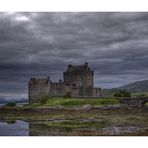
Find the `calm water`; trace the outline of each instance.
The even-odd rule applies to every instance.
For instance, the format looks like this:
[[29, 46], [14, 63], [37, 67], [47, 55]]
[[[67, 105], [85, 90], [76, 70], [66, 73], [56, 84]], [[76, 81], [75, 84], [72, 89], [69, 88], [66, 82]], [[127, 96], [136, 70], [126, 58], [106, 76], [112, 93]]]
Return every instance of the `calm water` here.
[[66, 130], [62, 128], [58, 129], [59, 128], [50, 128], [47, 126], [47, 122], [36, 122], [38, 121], [31, 122], [27, 122], [19, 120], [15, 120], [17, 121], [0, 121], [0, 136], [64, 136], [83, 135], [93, 135], [91, 136], [98, 135], [124, 135], [124, 133], [131, 133], [142, 129], [138, 129], [138, 127], [130, 126], [124, 126], [126, 127], [120, 126], [122, 127], [117, 126], [113, 126], [101, 129], [88, 128], [82, 129], [77, 129], [77, 131], [74, 127], [72, 130], [68, 129]]
[[0, 123], [0, 136], [25, 136], [29, 135], [29, 123], [23, 121], [17, 120], [15, 121], [6, 121], [8, 122], [2, 121]]
[[61, 136], [65, 135], [65, 130], [64, 132], [58, 131], [57, 131], [54, 129], [48, 129], [46, 125], [48, 123], [46, 122], [39, 122], [33, 121], [35, 122], [29, 122], [18, 120], [14, 121], [0, 121], [0, 136], [58, 136], [56, 135], [60, 136], [61, 134]]
[[[21, 107], [29, 103], [17, 103], [16, 105]], [[0, 106], [3, 106], [7, 104], [8, 103], [0, 103]]]

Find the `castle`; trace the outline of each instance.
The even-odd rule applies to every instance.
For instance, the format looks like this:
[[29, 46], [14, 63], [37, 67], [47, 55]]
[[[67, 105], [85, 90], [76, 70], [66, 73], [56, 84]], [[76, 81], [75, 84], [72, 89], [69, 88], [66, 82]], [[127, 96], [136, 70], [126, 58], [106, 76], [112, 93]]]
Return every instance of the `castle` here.
[[101, 88], [94, 88], [94, 71], [93, 71], [89, 68], [88, 63], [86, 63], [82, 65], [68, 65], [68, 66], [67, 70], [63, 73], [63, 81], [61, 80], [58, 81], [60, 82], [52, 82], [49, 77], [42, 79], [31, 78], [28, 85], [29, 97], [29, 103], [37, 102], [43, 96], [52, 96], [50, 97], [59, 96], [63, 96], [68, 92], [70, 93], [72, 97], [101, 97]]

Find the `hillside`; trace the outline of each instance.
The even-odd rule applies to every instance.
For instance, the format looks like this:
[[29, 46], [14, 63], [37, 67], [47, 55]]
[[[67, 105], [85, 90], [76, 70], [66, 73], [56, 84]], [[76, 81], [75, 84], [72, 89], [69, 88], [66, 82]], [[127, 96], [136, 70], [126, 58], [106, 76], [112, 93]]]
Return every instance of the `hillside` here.
[[2, 98], [0, 98], [0, 103], [6, 103], [10, 102], [19, 103], [28, 103], [28, 100], [26, 99], [22, 99], [24, 98], [17, 100], [19, 99], [13, 99], [9, 100]]
[[124, 90], [124, 89], [131, 93], [133, 97], [137, 96], [141, 94], [146, 94], [144, 95], [148, 96], [148, 80], [145, 80], [141, 81], [137, 81], [133, 83], [127, 84], [129, 85], [124, 85], [120, 87], [109, 89], [102, 89], [102, 96], [105, 97], [113, 97], [113, 94], [119, 90]]
[[[117, 88], [115, 88], [115, 90], [118, 89], [123, 89], [121, 90], [125, 89], [131, 93], [140, 92], [148, 92], [148, 80], [144, 80], [142, 81], [137, 81], [133, 83], [131, 83], [127, 85], [122, 86]], [[112, 90], [114, 90], [113, 88]]]

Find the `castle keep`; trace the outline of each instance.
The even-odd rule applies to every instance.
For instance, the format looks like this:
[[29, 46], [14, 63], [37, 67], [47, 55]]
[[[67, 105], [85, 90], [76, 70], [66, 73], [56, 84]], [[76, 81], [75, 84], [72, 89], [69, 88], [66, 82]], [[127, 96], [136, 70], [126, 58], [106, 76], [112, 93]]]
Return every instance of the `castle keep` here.
[[83, 64], [85, 65], [68, 65], [68, 66], [67, 70], [63, 73], [63, 81], [61, 80], [58, 81], [60, 82], [52, 82], [50, 79], [50, 77], [48, 77], [44, 79], [31, 78], [28, 85], [29, 89], [29, 103], [37, 102], [42, 96], [47, 96], [47, 95], [52, 97], [57, 96], [63, 96], [68, 92], [70, 92], [72, 97], [100, 97], [101, 93], [101, 89], [99, 88], [94, 88], [94, 72], [89, 68], [88, 63]]

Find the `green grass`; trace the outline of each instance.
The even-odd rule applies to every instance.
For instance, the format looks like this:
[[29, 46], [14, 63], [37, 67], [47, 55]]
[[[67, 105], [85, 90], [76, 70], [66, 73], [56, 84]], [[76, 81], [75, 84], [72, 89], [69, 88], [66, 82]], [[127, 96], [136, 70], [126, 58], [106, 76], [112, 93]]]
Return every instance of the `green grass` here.
[[51, 98], [47, 100], [45, 104], [39, 103], [35, 103], [30, 106], [33, 107], [41, 107], [56, 106], [61, 105], [65, 107], [77, 107], [89, 104], [89, 105], [94, 106], [105, 106], [110, 105], [117, 104], [119, 103], [119, 99], [105, 99], [101, 98], [93, 99], [85, 99], [69, 98]]
[[57, 128], [87, 128], [92, 127], [99, 128], [103, 128], [109, 125], [109, 122], [107, 121], [91, 121], [85, 122], [87, 121], [83, 122], [78, 121], [74, 120], [76, 121], [70, 121], [56, 122], [48, 123], [48, 127]]
[[134, 92], [136, 93], [132, 93], [131, 96], [134, 97], [148, 97], [148, 92]]

